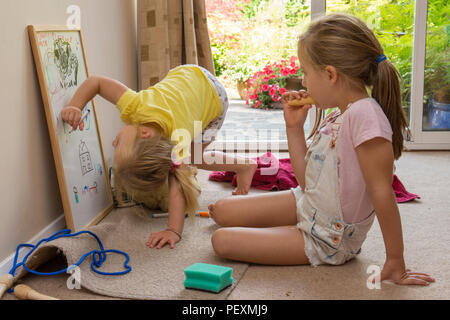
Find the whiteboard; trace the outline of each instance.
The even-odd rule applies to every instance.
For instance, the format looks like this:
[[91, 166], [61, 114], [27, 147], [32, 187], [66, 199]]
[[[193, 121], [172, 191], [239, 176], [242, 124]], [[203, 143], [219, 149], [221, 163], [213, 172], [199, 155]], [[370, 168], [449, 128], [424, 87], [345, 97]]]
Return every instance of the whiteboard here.
[[72, 128], [63, 121], [60, 115], [61, 110], [68, 104], [80, 84], [88, 78], [87, 64], [83, 44], [81, 30], [58, 26], [28, 26], [28, 30], [40, 86], [57, 173], [67, 227], [74, 232], [84, 229], [99, 222], [114, 206], [113, 198], [104, 156], [95, 108], [95, 102], [91, 101], [85, 107], [83, 112], [88, 112], [88, 116], [84, 120], [84, 130], [72, 131]]

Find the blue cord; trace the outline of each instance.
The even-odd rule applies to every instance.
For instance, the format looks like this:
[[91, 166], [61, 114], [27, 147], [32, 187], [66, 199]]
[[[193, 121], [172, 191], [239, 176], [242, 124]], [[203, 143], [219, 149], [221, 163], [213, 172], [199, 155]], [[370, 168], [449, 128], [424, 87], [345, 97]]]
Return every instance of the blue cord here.
[[[88, 256], [92, 255], [92, 259], [91, 268], [93, 272], [103, 275], [110, 275], [112, 276], [128, 274], [132, 269], [128, 264], [130, 258], [128, 254], [119, 250], [111, 249], [105, 251], [103, 245], [97, 235], [92, 232], [86, 230], [71, 234], [71, 229], [64, 229], [47, 238], [40, 240], [36, 245], [26, 244], [21, 244], [17, 247], [13, 265], [9, 273], [14, 277], [17, 269], [22, 266], [28, 272], [38, 275], [50, 276], [51, 275], [57, 275], [63, 273], [67, 273], [67, 271], [74, 268], [74, 266], [79, 266], [84, 260]], [[29, 256], [44, 242], [49, 242], [64, 237], [73, 237], [84, 233], [89, 234], [97, 240], [100, 250], [93, 250], [83, 255], [77, 263], [64, 269], [54, 272], [44, 273], [29, 269], [26, 265], [26, 262]], [[124, 263], [125, 271], [115, 272], [103, 272], [98, 270], [106, 259], [106, 253], [115, 253], [123, 255], [126, 259]], [[20, 249], [25, 247], [32, 248], [19, 264], [17, 261]], [[8, 292], [12, 293], [14, 289], [9, 289]]]

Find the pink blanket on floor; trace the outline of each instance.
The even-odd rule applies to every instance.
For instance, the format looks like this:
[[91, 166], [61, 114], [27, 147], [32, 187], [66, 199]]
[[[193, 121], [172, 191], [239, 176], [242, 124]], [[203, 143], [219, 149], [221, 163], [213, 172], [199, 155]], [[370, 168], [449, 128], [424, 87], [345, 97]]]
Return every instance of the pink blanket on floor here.
[[[258, 166], [250, 186], [255, 188], [270, 191], [288, 190], [298, 186], [289, 158], [283, 159], [277, 159], [271, 152], [267, 152], [266, 154], [252, 159], [257, 160]], [[398, 203], [410, 201], [420, 197], [419, 196], [408, 192], [395, 174], [394, 173], [393, 187], [396, 197]], [[232, 186], [237, 186], [236, 174], [234, 172], [226, 171], [215, 171], [210, 174], [209, 179], [213, 181], [224, 182], [232, 182]]]
[[405, 188], [397, 176], [394, 173], [393, 182], [393, 189], [395, 193], [396, 197], [398, 203], [407, 202], [413, 200], [417, 198], [420, 199], [420, 196], [417, 195], [412, 193], [409, 193]]
[[[258, 162], [258, 167], [254, 175], [251, 186], [259, 189], [272, 191], [285, 190], [298, 186], [296, 179], [291, 166], [290, 159], [278, 159], [270, 152], [268, 152], [260, 157], [252, 158]], [[237, 186], [236, 176], [234, 172], [224, 171], [215, 171], [210, 174], [209, 179], [214, 181], [225, 182], [230, 182], [231, 180], [233, 186]]]

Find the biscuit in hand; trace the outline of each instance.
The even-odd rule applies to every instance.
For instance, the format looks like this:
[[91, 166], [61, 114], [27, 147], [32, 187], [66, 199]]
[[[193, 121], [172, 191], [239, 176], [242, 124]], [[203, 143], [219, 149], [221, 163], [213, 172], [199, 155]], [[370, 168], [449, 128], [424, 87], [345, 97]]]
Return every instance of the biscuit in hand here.
[[300, 99], [295, 99], [288, 101], [288, 105], [291, 106], [301, 106], [309, 104], [315, 104], [314, 100], [310, 97], [306, 97], [299, 100]]

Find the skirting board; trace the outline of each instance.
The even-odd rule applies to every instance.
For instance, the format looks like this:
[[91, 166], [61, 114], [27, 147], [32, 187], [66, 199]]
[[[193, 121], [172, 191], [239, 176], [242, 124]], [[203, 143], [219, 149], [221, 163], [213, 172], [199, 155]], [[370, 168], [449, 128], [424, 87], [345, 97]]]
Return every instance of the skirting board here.
[[[41, 240], [41, 239], [46, 238], [61, 230], [65, 229], [66, 223], [64, 213], [56, 219], [42, 230], [35, 236], [29, 241], [27, 243], [35, 244]], [[0, 275], [7, 274], [13, 266], [14, 258], [16, 253], [15, 251], [4, 260], [0, 262]], [[19, 252], [19, 256], [18, 261], [21, 261], [24, 257], [30, 250], [27, 248], [22, 248]]]

